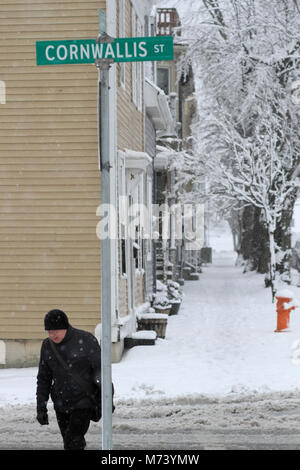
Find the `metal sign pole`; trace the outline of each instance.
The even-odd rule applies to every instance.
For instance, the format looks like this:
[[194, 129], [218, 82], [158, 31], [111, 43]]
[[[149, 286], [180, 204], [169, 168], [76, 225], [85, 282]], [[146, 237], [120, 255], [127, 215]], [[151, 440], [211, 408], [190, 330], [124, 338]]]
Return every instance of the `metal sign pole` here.
[[[101, 257], [102, 291], [101, 295], [102, 307], [101, 319], [102, 325], [101, 358], [102, 372], [101, 376], [102, 396], [102, 450], [112, 450], [112, 372], [111, 361], [112, 357], [111, 336], [111, 312], [112, 308], [111, 285], [111, 250], [110, 227], [110, 218], [108, 224], [108, 233], [106, 237], [102, 237], [101, 244]], [[110, 156], [109, 133], [109, 69], [112, 63], [112, 60], [97, 60], [96, 63], [99, 73], [99, 142], [101, 177], [101, 204], [110, 204]]]

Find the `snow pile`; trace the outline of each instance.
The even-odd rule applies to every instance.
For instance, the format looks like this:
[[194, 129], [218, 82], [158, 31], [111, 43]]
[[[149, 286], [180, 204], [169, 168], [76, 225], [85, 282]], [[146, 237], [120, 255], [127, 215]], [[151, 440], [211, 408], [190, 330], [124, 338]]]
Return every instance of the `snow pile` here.
[[280, 297], [293, 299], [294, 295], [293, 292], [289, 289], [283, 288], [277, 291], [276, 292], [276, 297]]
[[155, 340], [157, 337], [157, 335], [155, 331], [149, 330], [141, 330], [132, 334], [132, 338], [135, 339], [148, 339]]

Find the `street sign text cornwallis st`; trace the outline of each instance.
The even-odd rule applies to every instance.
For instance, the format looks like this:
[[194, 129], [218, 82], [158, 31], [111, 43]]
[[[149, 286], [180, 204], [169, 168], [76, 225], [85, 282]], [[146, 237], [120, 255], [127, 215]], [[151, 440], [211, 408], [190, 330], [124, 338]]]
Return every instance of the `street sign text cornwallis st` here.
[[97, 44], [94, 39], [72, 40], [36, 41], [36, 51], [37, 65], [52, 65], [79, 64], [94, 63], [96, 59], [111, 59], [115, 62], [154, 61], [173, 60], [173, 36], [156, 36], [154, 37], [117, 38], [111, 43], [105, 43]]

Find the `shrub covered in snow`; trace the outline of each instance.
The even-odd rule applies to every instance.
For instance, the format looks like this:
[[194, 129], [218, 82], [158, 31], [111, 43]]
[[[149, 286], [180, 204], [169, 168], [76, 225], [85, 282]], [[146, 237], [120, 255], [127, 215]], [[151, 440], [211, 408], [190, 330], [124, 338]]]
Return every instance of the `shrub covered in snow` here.
[[181, 290], [180, 291], [180, 286], [177, 282], [170, 280], [168, 280], [167, 283], [168, 294], [169, 300], [171, 304], [176, 303], [181, 303], [183, 296], [183, 294]]
[[168, 290], [167, 286], [163, 283], [157, 279], [156, 283], [156, 287], [157, 291], [154, 295], [154, 299], [153, 306], [156, 309], [167, 309], [171, 307], [170, 301], [168, 297]]
[[155, 299], [153, 303], [153, 307], [156, 308], [163, 309], [167, 309], [171, 307], [171, 304], [169, 299], [166, 293], [162, 292], [157, 292], [156, 296], [155, 294]]

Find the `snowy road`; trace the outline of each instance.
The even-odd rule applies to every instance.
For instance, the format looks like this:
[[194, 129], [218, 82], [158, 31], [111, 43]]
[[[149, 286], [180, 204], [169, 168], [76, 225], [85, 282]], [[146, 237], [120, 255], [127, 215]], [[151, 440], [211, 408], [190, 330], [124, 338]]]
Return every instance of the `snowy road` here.
[[[185, 399], [153, 401], [149, 400], [135, 404], [128, 401], [118, 403], [118, 408], [113, 419], [113, 449], [118, 450], [236, 450], [258, 450], [262, 449], [273, 450], [300, 450], [300, 395], [290, 393], [275, 393], [268, 395], [254, 395], [231, 398], [216, 399], [201, 397], [189, 401]], [[35, 420], [35, 407], [31, 405], [5, 407], [1, 412], [0, 449], [21, 450], [61, 449], [61, 440], [53, 412], [50, 412], [50, 426], [39, 427]], [[87, 436], [88, 450], [101, 450], [101, 424], [92, 423]]]
[[[158, 339], [155, 346], [141, 346], [128, 350], [119, 364], [113, 364], [113, 379], [115, 384], [117, 409], [113, 417], [113, 445], [116, 450], [147, 449], [171, 450], [232, 449], [300, 449], [300, 308], [291, 314], [291, 327], [289, 333], [273, 333], [276, 326], [276, 305], [270, 302], [270, 291], [264, 288], [263, 276], [252, 273], [242, 274], [242, 268], [234, 266], [233, 253], [221, 253], [211, 266], [204, 267], [199, 281], [186, 282], [184, 287], [185, 297], [179, 314], [168, 318], [166, 340]], [[42, 427], [35, 420], [35, 398], [36, 368], [0, 370], [0, 449], [61, 449], [61, 441], [53, 411], [49, 405], [50, 425]], [[88, 449], [101, 449], [101, 423], [92, 423], [87, 435]], [[300, 289], [293, 285], [291, 289], [299, 299]]]

